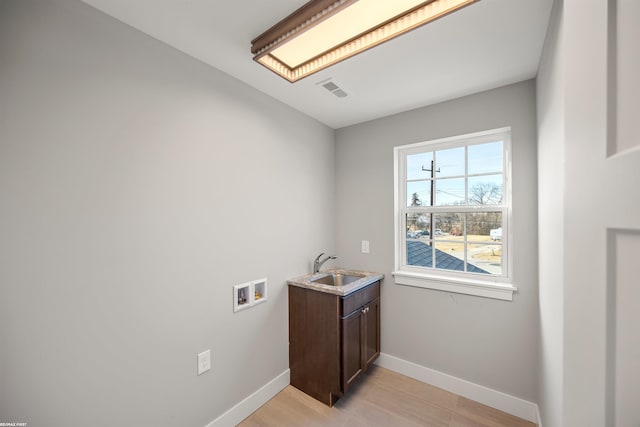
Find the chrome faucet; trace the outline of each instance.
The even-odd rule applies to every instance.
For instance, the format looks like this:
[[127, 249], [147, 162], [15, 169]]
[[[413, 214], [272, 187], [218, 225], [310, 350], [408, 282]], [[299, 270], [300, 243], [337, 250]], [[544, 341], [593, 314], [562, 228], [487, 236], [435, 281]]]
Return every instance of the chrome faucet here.
[[322, 260], [319, 259], [325, 254], [323, 253], [319, 254], [314, 261], [314, 267], [313, 272], [314, 274], [319, 272], [321, 266], [327, 261], [331, 259], [337, 259], [337, 256], [328, 256]]

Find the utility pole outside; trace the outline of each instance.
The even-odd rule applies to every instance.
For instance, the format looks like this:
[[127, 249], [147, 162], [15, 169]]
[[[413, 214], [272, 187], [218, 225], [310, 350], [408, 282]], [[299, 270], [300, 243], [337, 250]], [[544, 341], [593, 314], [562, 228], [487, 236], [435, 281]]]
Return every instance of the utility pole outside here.
[[[430, 179], [431, 177], [430, 186], [430, 206], [433, 207], [435, 198], [435, 180], [434, 180], [436, 172], [440, 172], [439, 167], [436, 171], [435, 167], [435, 161], [431, 159], [431, 168], [427, 169], [422, 165], [422, 171], [426, 171], [430, 172]], [[432, 243], [434, 239], [434, 235], [433, 233], [434, 229], [433, 225], [434, 221], [434, 215], [432, 211], [430, 214], [429, 231], [430, 239]]]

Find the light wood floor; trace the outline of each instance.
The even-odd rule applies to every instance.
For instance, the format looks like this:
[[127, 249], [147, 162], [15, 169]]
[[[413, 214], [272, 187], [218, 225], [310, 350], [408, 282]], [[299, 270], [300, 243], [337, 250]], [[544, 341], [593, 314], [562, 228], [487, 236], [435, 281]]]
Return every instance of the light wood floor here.
[[354, 427], [404, 427], [431, 426], [454, 427], [534, 427], [536, 424], [524, 420], [443, 390], [379, 367], [373, 367], [347, 395], [342, 397], [331, 409], [290, 385], [281, 392], [241, 423], [239, 427], [304, 427], [327, 426]]

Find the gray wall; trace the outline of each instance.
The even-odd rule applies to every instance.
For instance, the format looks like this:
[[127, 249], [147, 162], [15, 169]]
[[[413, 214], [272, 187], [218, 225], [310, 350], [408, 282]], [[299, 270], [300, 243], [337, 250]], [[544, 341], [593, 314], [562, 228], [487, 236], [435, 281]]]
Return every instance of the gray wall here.
[[565, 211], [564, 206], [566, 195], [563, 190], [565, 177], [564, 110], [564, 42], [564, 28], [562, 20], [563, 1], [557, 0], [554, 5], [537, 79], [538, 133], [538, 157], [540, 165], [538, 177], [539, 229], [539, 249], [540, 353], [540, 380], [538, 401], [543, 424], [550, 427], [563, 426], [563, 341], [564, 255], [564, 221]]
[[[241, 83], [77, 1], [14, 0], [0, 3], [0, 421], [28, 422], [29, 426], [204, 425], [288, 368], [286, 279], [307, 272], [314, 254], [334, 248], [334, 131]], [[232, 313], [232, 285], [264, 277], [269, 279], [269, 302], [237, 314]], [[213, 356], [212, 372], [196, 377], [196, 353], [211, 348]]]
[[[336, 248], [342, 266], [383, 272], [386, 276], [382, 290], [382, 351], [405, 360], [532, 401], [537, 402], [538, 336], [536, 135], [535, 84], [532, 80], [338, 130], [336, 134], [336, 185], [337, 191]], [[514, 283], [518, 288], [513, 301], [508, 302], [418, 288], [395, 285], [391, 276], [394, 265], [393, 216], [393, 146], [401, 145], [495, 128], [512, 126], [513, 174], [513, 231]], [[370, 240], [371, 254], [360, 254], [360, 242], [364, 239]]]

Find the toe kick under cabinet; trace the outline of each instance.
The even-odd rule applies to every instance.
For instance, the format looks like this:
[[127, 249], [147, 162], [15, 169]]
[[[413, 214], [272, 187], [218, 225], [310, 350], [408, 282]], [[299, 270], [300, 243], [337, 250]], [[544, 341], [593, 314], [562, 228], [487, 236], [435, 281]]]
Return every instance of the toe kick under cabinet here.
[[289, 285], [289, 349], [291, 385], [331, 407], [349, 389], [362, 373], [366, 371], [380, 354], [380, 282], [377, 281], [348, 295], [344, 296]]

